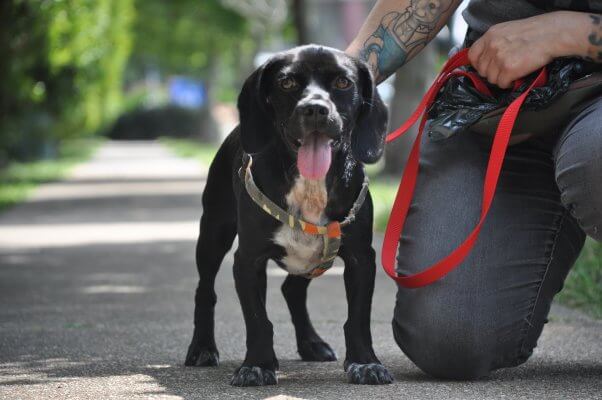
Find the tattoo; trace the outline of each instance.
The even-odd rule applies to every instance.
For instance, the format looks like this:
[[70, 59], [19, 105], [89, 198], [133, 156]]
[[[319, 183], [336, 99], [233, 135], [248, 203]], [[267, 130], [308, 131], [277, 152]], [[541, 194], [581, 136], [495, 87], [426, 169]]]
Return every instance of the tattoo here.
[[592, 22], [592, 31], [588, 37], [589, 42], [591, 46], [588, 50], [588, 55], [583, 58], [589, 61], [598, 62], [602, 62], [602, 16], [598, 15], [590, 14], [590, 18]]
[[377, 78], [383, 78], [389, 75], [420, 51], [435, 35], [437, 25], [442, 16], [450, 9], [453, 1], [439, 0], [411, 0], [410, 4], [403, 12], [390, 12], [383, 17], [379, 26], [365, 42], [360, 53], [360, 58], [369, 63]]

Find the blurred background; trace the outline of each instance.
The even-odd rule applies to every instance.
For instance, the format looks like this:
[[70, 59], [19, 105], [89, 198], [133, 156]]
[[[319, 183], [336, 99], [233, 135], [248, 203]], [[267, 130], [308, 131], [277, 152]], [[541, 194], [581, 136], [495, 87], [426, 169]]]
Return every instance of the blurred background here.
[[[0, 208], [6, 208], [21, 202], [37, 184], [61, 178], [72, 165], [88, 158], [103, 140], [157, 140], [181, 157], [195, 158], [207, 165], [221, 141], [237, 123], [236, 98], [243, 79], [272, 53], [305, 43], [318, 43], [342, 49], [352, 40], [374, 3], [370, 0], [2, 0], [0, 5]], [[411, 112], [452, 46], [461, 43], [466, 27], [460, 15], [464, 3], [450, 23], [426, 50], [378, 88], [391, 109], [391, 127], [397, 127]], [[384, 159], [369, 172], [374, 176], [371, 188], [376, 201], [376, 230], [383, 230], [412, 137], [408, 135], [387, 147]], [[588, 243], [588, 273], [580, 278], [588, 293], [585, 298], [569, 299], [575, 303], [596, 303], [600, 314], [601, 249]]]
[[[2, 78], [0, 93], [0, 167], [12, 161], [25, 161], [56, 156], [63, 141], [70, 139], [102, 135], [114, 139], [155, 139], [159, 137], [189, 138], [207, 143], [218, 143], [236, 125], [237, 115], [234, 105], [239, 89], [246, 76], [274, 52], [307, 43], [317, 43], [344, 49], [359, 29], [374, 2], [370, 0], [62, 0], [5, 0], [0, 3], [0, 70]], [[460, 18], [455, 18], [455, 36], [446, 28], [427, 51], [400, 75], [381, 85], [380, 91], [394, 110], [393, 125], [402, 119], [435, 71], [438, 59], [445, 56], [450, 47], [461, 40], [465, 26]], [[392, 159], [385, 162], [387, 170], [397, 173], [399, 163]]]

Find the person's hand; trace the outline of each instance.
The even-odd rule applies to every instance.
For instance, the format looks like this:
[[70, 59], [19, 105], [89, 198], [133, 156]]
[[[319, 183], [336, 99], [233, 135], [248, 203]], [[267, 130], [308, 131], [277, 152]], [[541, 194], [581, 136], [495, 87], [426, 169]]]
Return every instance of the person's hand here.
[[473, 45], [469, 50], [468, 57], [476, 71], [491, 83], [503, 88], [509, 88], [515, 80], [519, 79], [539, 69], [557, 57], [573, 54], [577, 53], [575, 37], [579, 35], [579, 26], [582, 22], [580, 13], [564, 12], [552, 12], [530, 18], [502, 23], [493, 26], [480, 38]]

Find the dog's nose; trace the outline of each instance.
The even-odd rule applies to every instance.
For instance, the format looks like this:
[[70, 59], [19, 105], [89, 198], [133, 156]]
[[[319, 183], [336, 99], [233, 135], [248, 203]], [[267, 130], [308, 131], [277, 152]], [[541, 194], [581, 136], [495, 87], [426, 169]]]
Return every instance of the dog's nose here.
[[329, 113], [328, 107], [321, 103], [317, 102], [311, 102], [305, 104], [300, 107], [300, 112], [302, 116], [309, 117], [326, 117]]

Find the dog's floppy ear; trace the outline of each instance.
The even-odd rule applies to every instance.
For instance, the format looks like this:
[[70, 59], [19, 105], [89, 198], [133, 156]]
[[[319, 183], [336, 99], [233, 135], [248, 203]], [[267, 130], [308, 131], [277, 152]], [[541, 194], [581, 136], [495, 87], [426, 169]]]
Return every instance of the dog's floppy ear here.
[[238, 106], [240, 122], [240, 131], [242, 147], [245, 152], [251, 154], [260, 152], [275, 136], [275, 130], [271, 106], [268, 100], [267, 79], [271, 69], [273, 68], [278, 59], [271, 59], [262, 65], [249, 76], [245, 82], [238, 98]]
[[363, 62], [357, 60], [360, 86], [361, 104], [355, 126], [351, 135], [351, 147], [354, 157], [359, 161], [366, 163], [374, 163], [381, 157], [384, 149], [384, 140], [386, 132], [388, 119], [388, 112], [375, 87], [374, 79], [367, 65]]

